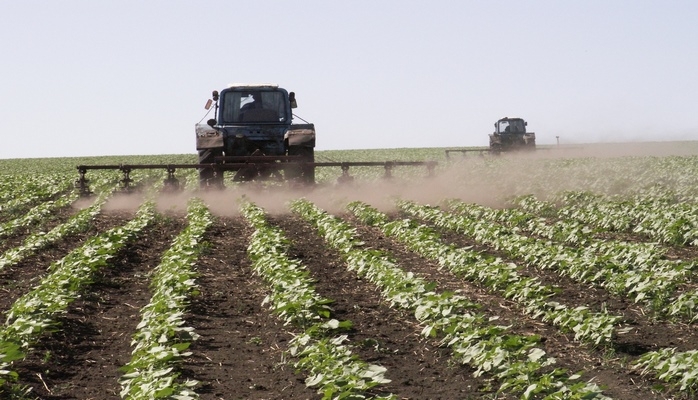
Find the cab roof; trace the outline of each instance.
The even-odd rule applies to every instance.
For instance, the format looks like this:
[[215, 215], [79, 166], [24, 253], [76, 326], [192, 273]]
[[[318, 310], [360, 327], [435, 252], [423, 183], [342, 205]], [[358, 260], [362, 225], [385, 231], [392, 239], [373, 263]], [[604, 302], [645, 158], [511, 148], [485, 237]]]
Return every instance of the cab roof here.
[[266, 83], [252, 83], [254, 84], [246, 83], [233, 83], [228, 85], [228, 88], [270, 88], [274, 89], [278, 88], [278, 84]]

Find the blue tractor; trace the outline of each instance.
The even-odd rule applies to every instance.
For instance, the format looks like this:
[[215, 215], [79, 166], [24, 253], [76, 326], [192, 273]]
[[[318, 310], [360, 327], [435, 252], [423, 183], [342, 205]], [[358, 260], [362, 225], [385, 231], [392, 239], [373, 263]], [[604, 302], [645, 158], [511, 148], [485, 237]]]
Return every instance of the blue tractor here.
[[232, 85], [220, 91], [214, 91], [210, 100], [206, 103], [206, 110], [214, 106], [216, 118], [208, 120], [206, 124], [196, 124], [196, 143], [200, 165], [205, 166], [199, 169], [200, 185], [205, 186], [221, 186], [223, 182], [223, 171], [231, 171], [235, 173], [232, 181], [268, 180], [273, 179], [311, 184], [315, 182], [314, 163], [315, 132], [314, 125], [309, 123], [293, 124], [292, 109], [297, 107], [295, 94], [272, 84], [246, 85]]
[[86, 174], [90, 170], [118, 170], [123, 173], [122, 184], [124, 190], [132, 190], [131, 172], [140, 169], [164, 169], [168, 172], [164, 183], [166, 190], [178, 190], [180, 186], [174, 172], [179, 169], [198, 169], [200, 186], [205, 189], [211, 187], [224, 188], [224, 173], [234, 172], [233, 181], [281, 181], [307, 186], [315, 184], [315, 169], [321, 167], [341, 168], [341, 175], [337, 182], [349, 182], [353, 179], [349, 174], [349, 167], [384, 167], [386, 177], [391, 177], [393, 167], [405, 166], [426, 166], [430, 175], [437, 163], [431, 161], [334, 161], [316, 162], [314, 152], [316, 140], [314, 125], [303, 120], [304, 124], [293, 124], [293, 109], [297, 107], [295, 94], [273, 84], [242, 84], [230, 86], [220, 91], [214, 91], [205, 108], [210, 111], [213, 106], [216, 118], [209, 119], [206, 124], [198, 123], [195, 127], [198, 164], [138, 164], [78, 165], [79, 179], [75, 182], [83, 196], [92, 195]]
[[489, 135], [490, 141], [489, 147], [491, 152], [497, 153], [515, 150], [536, 150], [535, 137], [535, 133], [526, 131], [527, 122], [520, 118], [510, 118], [506, 117], [497, 121], [494, 125], [495, 131]]

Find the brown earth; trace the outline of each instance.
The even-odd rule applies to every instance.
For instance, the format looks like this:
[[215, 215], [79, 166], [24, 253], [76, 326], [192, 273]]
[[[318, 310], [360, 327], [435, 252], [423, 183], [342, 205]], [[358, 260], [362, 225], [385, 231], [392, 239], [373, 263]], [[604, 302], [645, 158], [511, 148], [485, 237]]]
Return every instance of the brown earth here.
[[[268, 292], [262, 280], [252, 270], [245, 251], [251, 231], [243, 218], [232, 213], [219, 216], [205, 238], [209, 246], [196, 265], [201, 294], [193, 299], [187, 320], [201, 337], [189, 349], [194, 353], [182, 366], [182, 376], [202, 382], [196, 389], [203, 399], [314, 399], [322, 397], [304, 384], [304, 373], [295, 371], [284, 350], [295, 329], [284, 325], [261, 303]], [[58, 331], [46, 335], [25, 360], [14, 364], [20, 376], [19, 384], [31, 387], [33, 396], [42, 399], [118, 399], [120, 367], [130, 360], [130, 339], [140, 319], [138, 310], [149, 301], [148, 274], [159, 262], [159, 257], [186, 223], [175, 201], [137, 241], [126, 248], [109, 268], [102, 270], [83, 297], [71, 305]], [[421, 329], [413, 316], [388, 307], [375, 287], [347, 270], [339, 255], [326, 245], [309, 225], [293, 215], [274, 211], [269, 222], [283, 229], [292, 241], [291, 256], [301, 260], [311, 273], [320, 295], [333, 299], [333, 318], [354, 322], [349, 337], [357, 355], [365, 361], [386, 366], [389, 382], [370, 394], [395, 393], [399, 398], [424, 399], [508, 398], [495, 395], [497, 385], [485, 377], [473, 378], [471, 368], [452, 362], [449, 350], [420, 336]], [[457, 290], [482, 305], [482, 313], [500, 317], [499, 323], [510, 326], [514, 333], [541, 335], [541, 348], [557, 359], [558, 366], [573, 372], [584, 371], [584, 378], [603, 386], [605, 394], [618, 399], [650, 399], [683, 398], [670, 390], [660, 394], [651, 388], [658, 383], [629, 369], [628, 364], [642, 352], [683, 340], [681, 346], [696, 348], [696, 335], [686, 326], [652, 320], [630, 303], [599, 290], [588, 290], [546, 271], [529, 271], [562, 289], [556, 300], [571, 306], [590, 304], [595, 307], [607, 306], [612, 313], [619, 313], [636, 328], [630, 335], [618, 338], [611, 347], [595, 348], [573, 342], [572, 337], [546, 324], [526, 317], [516, 305], [438, 268], [437, 264], [418, 256], [373, 229], [358, 226], [363, 241], [392, 254], [400, 266], [438, 284], [437, 290]], [[48, 265], [79, 245], [85, 237], [124, 223], [133, 213], [122, 210], [101, 215], [86, 234], [70, 237], [11, 268], [0, 271], [0, 310], [5, 310], [43, 276]], [[22, 232], [3, 243], [18, 243], [26, 236]], [[448, 237], [451, 242], [469, 244], [464, 238]], [[56, 218], [67, 218], [69, 211]]]

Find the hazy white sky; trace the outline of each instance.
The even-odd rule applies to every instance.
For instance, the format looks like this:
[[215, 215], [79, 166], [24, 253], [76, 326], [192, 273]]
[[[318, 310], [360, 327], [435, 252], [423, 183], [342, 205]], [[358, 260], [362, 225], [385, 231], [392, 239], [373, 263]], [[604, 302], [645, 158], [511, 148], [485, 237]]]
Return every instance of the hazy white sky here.
[[233, 82], [276, 83], [298, 95], [297, 115], [317, 125], [317, 150], [412, 147], [486, 146], [494, 121], [503, 116], [519, 116], [528, 120], [540, 143], [564, 143], [610, 141], [698, 140], [695, 120], [698, 107], [698, 1], [587, 0], [583, 1], [476, 1], [472, 0], [388, 1], [207, 1], [0, 0], [0, 90], [3, 96], [0, 111], [0, 158], [195, 153], [194, 124], [204, 117], [204, 105], [212, 90], [219, 90]]

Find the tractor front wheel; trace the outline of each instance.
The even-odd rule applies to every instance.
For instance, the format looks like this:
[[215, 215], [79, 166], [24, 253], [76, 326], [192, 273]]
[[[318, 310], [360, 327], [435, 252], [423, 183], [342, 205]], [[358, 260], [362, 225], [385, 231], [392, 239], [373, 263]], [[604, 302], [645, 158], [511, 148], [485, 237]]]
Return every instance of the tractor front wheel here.
[[[216, 187], [223, 187], [223, 172], [214, 168], [199, 168], [199, 183], [201, 188]], [[215, 164], [215, 156], [222, 156], [221, 150], [207, 149], [205, 150], [200, 150], [198, 154], [198, 164]]]

